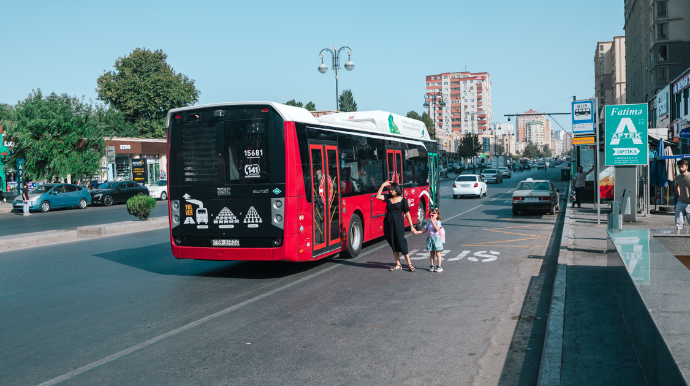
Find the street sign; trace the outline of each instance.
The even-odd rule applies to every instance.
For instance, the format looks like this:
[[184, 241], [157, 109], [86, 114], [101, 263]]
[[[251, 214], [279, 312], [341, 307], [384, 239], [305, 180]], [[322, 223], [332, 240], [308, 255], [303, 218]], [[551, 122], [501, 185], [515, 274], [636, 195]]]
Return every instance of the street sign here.
[[594, 103], [590, 100], [586, 100], [582, 101], [572, 101], [572, 130], [574, 134], [581, 134], [594, 133]]
[[18, 188], [18, 192], [20, 192], [23, 187], [24, 179], [24, 163], [25, 159], [23, 158], [18, 158], [16, 161], [17, 176]]
[[609, 105], [605, 106], [605, 125], [606, 129], [605, 138], [605, 165], [610, 166], [641, 165], [648, 165], [647, 153], [648, 144], [647, 104], [631, 104], [629, 105]]
[[595, 137], [593, 136], [585, 136], [577, 137], [578, 136], [574, 137], [572, 141], [573, 145], [578, 145], [595, 144]]

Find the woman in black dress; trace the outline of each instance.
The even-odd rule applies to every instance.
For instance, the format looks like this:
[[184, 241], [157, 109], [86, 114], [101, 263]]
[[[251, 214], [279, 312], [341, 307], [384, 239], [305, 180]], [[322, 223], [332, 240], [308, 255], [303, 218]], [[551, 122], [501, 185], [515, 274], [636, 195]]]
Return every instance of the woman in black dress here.
[[[386, 203], [386, 212], [384, 220], [384, 235], [387, 241], [393, 250], [396, 263], [395, 267], [390, 269], [391, 271], [400, 270], [402, 269], [399, 257], [400, 252], [404, 255], [410, 271], [411, 272], [415, 270], [410, 261], [407, 243], [404, 234], [405, 228], [403, 216], [407, 217], [409, 224], [412, 224], [407, 201], [403, 196], [399, 184], [387, 181], [382, 184], [377, 193], [376, 198]], [[383, 189], [389, 187], [389, 194], [382, 194]], [[419, 233], [414, 227], [410, 227], [413, 234]]]

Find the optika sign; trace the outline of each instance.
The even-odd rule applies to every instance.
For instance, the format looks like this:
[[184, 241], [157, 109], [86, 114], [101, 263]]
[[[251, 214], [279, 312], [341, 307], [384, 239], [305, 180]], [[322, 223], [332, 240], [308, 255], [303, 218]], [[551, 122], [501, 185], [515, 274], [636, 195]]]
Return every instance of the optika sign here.
[[638, 109], [634, 109], [626, 108], [624, 109], [616, 107], [612, 107], [610, 115], [612, 116], [616, 115], [621, 116], [631, 116], [642, 115], [643, 113], [642, 111]]

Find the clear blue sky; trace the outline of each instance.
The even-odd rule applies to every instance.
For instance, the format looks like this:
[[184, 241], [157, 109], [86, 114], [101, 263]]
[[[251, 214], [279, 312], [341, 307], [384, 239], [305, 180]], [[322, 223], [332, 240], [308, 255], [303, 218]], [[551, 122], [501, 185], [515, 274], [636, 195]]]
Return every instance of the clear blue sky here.
[[[252, 100], [315, 102], [317, 109], [335, 109], [334, 73], [320, 74], [318, 53], [322, 48], [345, 45], [353, 48], [354, 71], [340, 73], [340, 90], [351, 89], [360, 110], [385, 110], [404, 115], [411, 110], [422, 112], [425, 75], [454, 71], [489, 71], [492, 81], [494, 122], [504, 121], [503, 114], [542, 108], [550, 112], [569, 112], [571, 95], [586, 99], [594, 95], [593, 62], [597, 41], [624, 34], [624, 0], [536, 1], [492, 0], [476, 1], [370, 1], [124, 1], [4, 1], [0, 7], [3, 18], [0, 40], [4, 55], [0, 61], [0, 102], [14, 104], [28, 95], [32, 89], [95, 98], [96, 78], [106, 70], [110, 71], [116, 59], [139, 47], [165, 50], [174, 69], [194, 79], [201, 92], [200, 103]], [[570, 117], [557, 118], [562, 125], [570, 130]]]

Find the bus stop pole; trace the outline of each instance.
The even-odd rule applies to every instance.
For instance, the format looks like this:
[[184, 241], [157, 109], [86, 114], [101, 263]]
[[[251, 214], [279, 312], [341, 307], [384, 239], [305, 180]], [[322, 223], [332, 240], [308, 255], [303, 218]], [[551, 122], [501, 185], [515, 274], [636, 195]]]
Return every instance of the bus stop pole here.
[[598, 102], [596, 98], [593, 98], [594, 100], [596, 116], [595, 119], [596, 124], [595, 126], [596, 140], [595, 169], [595, 194], [597, 205], [597, 224], [600, 225], [601, 212], [601, 208], [600, 185], [600, 172], [599, 168], [600, 162], [599, 134], [599, 121]]

